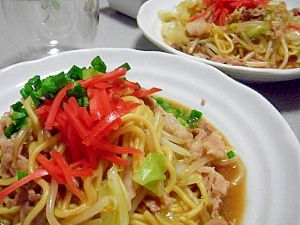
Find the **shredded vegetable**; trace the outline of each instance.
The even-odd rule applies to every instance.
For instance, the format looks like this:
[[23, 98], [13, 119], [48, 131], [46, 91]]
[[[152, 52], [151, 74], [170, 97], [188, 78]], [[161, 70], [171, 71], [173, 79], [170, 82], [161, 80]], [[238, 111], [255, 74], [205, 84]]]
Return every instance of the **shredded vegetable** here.
[[27, 125], [27, 117], [28, 115], [25, 109], [21, 107], [24, 105], [22, 103], [18, 101], [18, 102], [12, 105], [11, 107], [13, 111], [13, 113], [10, 117], [12, 121], [12, 122], [7, 128], [4, 133], [6, 137], [10, 138], [12, 134], [18, 131], [23, 127]]

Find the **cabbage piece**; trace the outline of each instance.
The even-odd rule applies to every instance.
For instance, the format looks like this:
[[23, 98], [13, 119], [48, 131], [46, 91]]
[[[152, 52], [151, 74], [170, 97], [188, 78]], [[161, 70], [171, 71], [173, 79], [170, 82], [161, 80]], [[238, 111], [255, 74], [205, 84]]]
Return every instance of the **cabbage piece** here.
[[247, 31], [246, 34], [249, 38], [252, 38], [261, 34], [263, 34], [270, 30], [270, 29], [268, 25], [260, 25], [258, 26], [257, 26]]
[[166, 178], [165, 173], [164, 175], [165, 169], [165, 161], [166, 159], [164, 155], [156, 152], [153, 152], [148, 155], [145, 160], [137, 171], [133, 176], [133, 180], [137, 183], [143, 186], [148, 189], [154, 193], [156, 193], [159, 188], [158, 186], [161, 185], [161, 181], [165, 180]]

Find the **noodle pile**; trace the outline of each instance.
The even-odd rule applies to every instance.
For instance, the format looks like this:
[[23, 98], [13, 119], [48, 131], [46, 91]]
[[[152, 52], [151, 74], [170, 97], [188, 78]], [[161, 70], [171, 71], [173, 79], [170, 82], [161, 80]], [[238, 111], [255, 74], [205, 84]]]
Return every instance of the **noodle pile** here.
[[[232, 149], [218, 131], [201, 118], [198, 122], [196, 127], [190, 128], [182, 125], [171, 113], [167, 112], [151, 97], [140, 97], [133, 96], [129, 94], [121, 98], [126, 102], [138, 103], [139, 106], [121, 117], [121, 126], [106, 135], [104, 140], [115, 145], [139, 149], [144, 154], [118, 154], [122, 159], [126, 159], [129, 163], [125, 165], [119, 165], [103, 158], [99, 159], [97, 166], [89, 176], [73, 177], [73, 182], [80, 192], [81, 200], [72, 190], [70, 186], [62, 184], [53, 177], [46, 175], [33, 180], [20, 187], [4, 198], [0, 206], [0, 224], [11, 224], [83, 224], [87, 225], [102, 224], [122, 224], [142, 225], [151, 224], [155, 225], [166, 224], [202, 224], [222, 221], [226, 224], [235, 224], [235, 217], [226, 222], [220, 210], [222, 199], [228, 192], [231, 186], [240, 183], [245, 173], [242, 163], [237, 155], [229, 159], [226, 153]], [[70, 148], [64, 141], [61, 133], [45, 129], [39, 119], [31, 97], [23, 100], [23, 104], [28, 114], [28, 125], [22, 128], [10, 138], [6, 138], [1, 131], [0, 143], [1, 149], [0, 186], [2, 190], [17, 182], [17, 171], [23, 171], [31, 175], [41, 167], [36, 157], [40, 154], [50, 159], [49, 151], [56, 151], [65, 157], [66, 161], [70, 162]], [[233, 180], [228, 181], [215, 169], [225, 167], [230, 165], [237, 167], [239, 172]], [[2, 132], [9, 125], [12, 112], [8, 112], [2, 117], [1, 124]]]
[[296, 8], [288, 10], [285, 2], [281, 1], [266, 0], [254, 1], [235, 1], [219, 0], [215, 1], [205, 0], [184, 0], [176, 6], [176, 12], [163, 10], [158, 12], [159, 17], [162, 22], [162, 28], [161, 33], [166, 43], [174, 48], [187, 54], [217, 62], [226, 64], [256, 68], [269, 68], [288, 69], [300, 67], [300, 9]]

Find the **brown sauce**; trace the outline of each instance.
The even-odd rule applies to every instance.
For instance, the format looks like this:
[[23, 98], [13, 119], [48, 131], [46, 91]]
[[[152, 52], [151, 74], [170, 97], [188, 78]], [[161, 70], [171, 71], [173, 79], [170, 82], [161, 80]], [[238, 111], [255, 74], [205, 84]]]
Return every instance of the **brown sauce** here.
[[230, 181], [230, 185], [227, 196], [224, 197], [220, 207], [220, 215], [222, 215], [227, 221], [231, 221], [236, 220], [236, 225], [240, 225], [243, 224], [243, 219], [245, 211], [246, 205], [246, 174], [235, 184], [232, 183], [237, 175], [239, 170], [239, 166], [237, 165], [231, 165], [233, 166], [219, 167], [215, 169], [219, 172], [219, 173], [223, 175], [226, 180]]

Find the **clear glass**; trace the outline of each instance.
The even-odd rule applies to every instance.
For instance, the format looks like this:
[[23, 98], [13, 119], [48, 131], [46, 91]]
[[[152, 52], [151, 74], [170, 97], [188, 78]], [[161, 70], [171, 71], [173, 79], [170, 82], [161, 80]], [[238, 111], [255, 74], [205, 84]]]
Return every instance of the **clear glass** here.
[[5, 15], [9, 26], [12, 39], [16, 44], [16, 48], [19, 50], [20, 56], [23, 60], [28, 60], [35, 59], [58, 53], [63, 51], [90, 47], [95, 37], [99, 20], [99, 0], [1, 0]]

